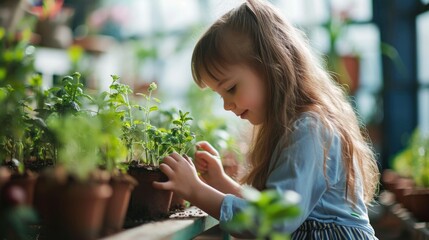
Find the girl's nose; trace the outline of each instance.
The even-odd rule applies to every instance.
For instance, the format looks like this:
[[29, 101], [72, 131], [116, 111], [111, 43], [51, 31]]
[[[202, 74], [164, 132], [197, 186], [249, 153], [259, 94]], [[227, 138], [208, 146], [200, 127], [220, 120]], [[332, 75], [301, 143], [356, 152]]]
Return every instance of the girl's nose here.
[[226, 101], [228, 100], [224, 99], [224, 108], [226, 111], [230, 111], [234, 109], [235, 108], [235, 104], [231, 101]]

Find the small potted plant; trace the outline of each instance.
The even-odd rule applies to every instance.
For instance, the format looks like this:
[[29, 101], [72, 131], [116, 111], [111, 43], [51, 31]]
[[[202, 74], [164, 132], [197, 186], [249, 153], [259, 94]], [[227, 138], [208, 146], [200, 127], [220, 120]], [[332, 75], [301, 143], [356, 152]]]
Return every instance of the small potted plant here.
[[84, 93], [83, 85], [80, 81], [80, 72], [63, 78], [62, 85], [58, 87], [53, 87], [45, 91], [34, 89], [36, 106], [34, 110], [37, 121], [41, 123], [38, 129], [43, 138], [34, 143], [34, 149], [38, 149], [51, 147], [52, 167], [44, 169], [41, 173], [36, 185], [35, 194], [35, 206], [42, 220], [42, 230], [49, 238], [92, 239], [100, 236], [106, 204], [112, 192], [109, 182], [110, 176], [108, 172], [98, 169], [102, 165], [101, 156], [101, 149], [107, 145], [111, 131], [106, 130], [101, 117], [93, 114], [88, 106], [93, 102], [93, 98]]
[[[416, 129], [408, 146], [399, 154], [394, 158], [394, 168], [400, 176], [407, 174], [407, 178], [401, 178], [397, 180], [396, 187], [395, 196], [399, 202], [403, 204], [403, 206], [409, 210], [418, 221], [425, 222], [429, 221], [429, 208], [427, 203], [429, 200], [429, 135], [425, 134], [418, 129]], [[413, 184], [410, 185], [404, 185], [403, 179], [406, 179]]]
[[174, 151], [182, 154], [186, 154], [190, 142], [194, 139], [194, 135], [190, 130], [190, 126], [188, 122], [193, 119], [188, 116], [188, 112], [184, 113], [179, 110], [179, 116], [173, 120], [167, 128], [155, 126], [151, 121], [151, 113], [158, 111], [159, 109], [157, 104], [161, 101], [152, 95], [158, 86], [154, 83], [149, 84], [148, 94], [136, 94], [143, 97], [145, 101], [145, 105], [134, 104], [131, 98], [132, 91], [129, 86], [118, 82], [119, 77], [113, 75], [113, 81], [110, 87], [111, 108], [114, 109], [118, 116], [122, 121], [122, 139], [127, 147], [129, 152], [126, 163], [128, 168], [128, 173], [135, 178], [139, 183], [132, 193], [128, 211], [128, 217], [133, 220], [140, 219], [151, 219], [163, 217], [168, 214], [173, 192], [155, 189], [151, 186], [153, 181], [166, 181], [169, 179], [159, 169], [159, 165], [163, 158]]
[[[415, 187], [415, 181], [413, 178], [414, 173], [416, 169], [414, 169], [414, 165], [416, 154], [419, 150], [419, 142], [421, 141], [420, 132], [416, 129], [413, 134], [407, 147], [402, 151], [395, 156], [392, 162], [393, 173], [388, 171], [383, 172], [382, 180], [384, 185], [388, 186], [395, 196], [395, 200], [399, 203], [403, 204], [405, 207], [410, 208], [411, 203], [409, 198], [404, 197], [404, 194]], [[391, 179], [389, 180], [389, 174]]]
[[55, 211], [52, 206], [57, 205], [56, 195], [55, 191], [67, 180], [64, 168], [57, 166], [59, 148], [58, 133], [52, 128], [48, 127], [48, 122], [54, 119], [62, 119], [67, 116], [88, 113], [84, 106], [86, 104], [85, 99], [92, 103], [92, 98], [88, 95], [84, 93], [83, 85], [80, 81], [81, 74], [77, 72], [63, 78], [60, 86], [55, 86], [43, 91], [40, 86], [42, 80], [40, 76], [33, 77], [31, 82], [31, 103], [26, 107], [33, 112], [33, 117], [27, 121], [32, 127], [28, 134], [31, 141], [28, 145], [29, 150], [27, 154], [29, 157], [26, 166], [40, 173], [40, 174], [35, 186], [34, 199], [34, 205], [40, 216], [43, 223], [47, 225], [54, 221], [52, 215]]
[[25, 109], [29, 112], [28, 116], [25, 120], [27, 127], [25, 132], [23, 144], [24, 144], [24, 162], [25, 168], [37, 173], [48, 167], [53, 166], [56, 155], [55, 146], [53, 145], [54, 141], [54, 137], [47, 127], [45, 121], [48, 116], [47, 112], [43, 112], [45, 103], [48, 102], [52, 98], [49, 90], [42, 90], [42, 84], [43, 80], [41, 75], [35, 74], [30, 79], [27, 89], [28, 95], [24, 104]]
[[[189, 144], [193, 141], [194, 136], [190, 129], [189, 121], [193, 119], [188, 116], [188, 112], [184, 113], [179, 110], [179, 116], [172, 120], [170, 128], [158, 128], [152, 125], [147, 125], [146, 132], [147, 138], [143, 140], [142, 145], [144, 157], [142, 162], [134, 161], [129, 167], [129, 172], [136, 177], [140, 177], [139, 186], [141, 191], [136, 191], [131, 203], [139, 206], [143, 206], [143, 214], [152, 218], [161, 217], [169, 213], [173, 193], [168, 191], [155, 189], [151, 186], [153, 181], [166, 181], [169, 179], [159, 170], [159, 165], [164, 157], [174, 152], [185, 155], [189, 149]], [[156, 200], [157, 194], [159, 194], [159, 199], [163, 199], [164, 203], [160, 200]], [[160, 197], [167, 192], [169, 197]]]
[[[117, 119], [115, 114], [107, 109], [108, 110], [98, 111], [98, 116], [101, 120], [102, 130], [102, 144], [99, 152], [101, 155], [101, 167], [109, 172], [111, 176], [109, 183], [112, 189], [112, 195], [109, 199], [106, 208], [102, 233], [104, 235], [109, 235], [118, 232], [123, 228], [124, 222], [130, 199], [131, 193], [135, 186], [138, 184], [136, 180], [127, 173], [125, 168], [121, 164], [125, 159], [127, 154], [127, 150], [120, 138], [121, 128], [119, 119]], [[101, 102], [105, 102], [102, 99]]]
[[48, 195], [52, 198], [50, 202], [52, 209], [48, 224], [48, 231], [49, 237], [60, 239], [95, 239], [101, 236], [102, 224], [107, 203], [112, 193], [112, 189], [108, 183], [110, 176], [106, 171], [100, 171], [99, 166], [102, 161], [99, 151], [103, 145], [104, 134], [100, 118], [97, 116], [90, 116], [86, 114], [80, 114], [78, 115], [69, 115], [49, 119], [48, 123], [48, 127], [54, 131], [58, 140], [58, 159], [55, 167], [57, 175], [51, 178], [56, 181], [56, 185]]
[[342, 10], [333, 9], [331, 16], [325, 26], [326, 29], [329, 35], [329, 50], [327, 54], [327, 66], [331, 72], [332, 78], [336, 80], [340, 84], [347, 87], [346, 91], [353, 96], [359, 87], [360, 56], [356, 52], [352, 51], [348, 53], [342, 53], [338, 51], [338, 43], [343, 40], [346, 32], [352, 21], [351, 20], [349, 14], [350, 9]]
[[27, 133], [27, 147], [25, 166], [37, 172], [41, 171], [48, 166], [52, 166], [57, 158], [57, 153], [55, 143], [54, 134], [47, 128], [46, 121], [51, 117], [62, 117], [71, 114], [77, 114], [81, 111], [86, 112], [90, 111], [85, 109], [85, 105], [90, 105], [93, 101], [92, 97], [84, 92], [84, 87], [80, 80], [81, 74], [77, 72], [63, 78], [60, 86], [55, 86], [43, 91], [41, 86], [42, 80], [40, 75], [33, 76], [30, 81], [29, 90], [32, 94], [28, 97], [29, 101], [25, 107], [32, 112], [32, 117], [26, 121], [30, 126]]
[[33, 66], [34, 58], [33, 54], [28, 50], [32, 47], [29, 44], [31, 33], [29, 29], [22, 31], [22, 37], [19, 41], [15, 37], [15, 31], [5, 33], [5, 29], [0, 28], [0, 50], [2, 53], [0, 57], [0, 64], [3, 70], [0, 79], [0, 102], [1, 106], [0, 111], [0, 164], [8, 166], [12, 173], [9, 180], [14, 184], [21, 186], [26, 192], [26, 204], [31, 206], [32, 202], [35, 181], [37, 176], [31, 172], [26, 170], [24, 164], [25, 140], [25, 136], [28, 126], [26, 122], [28, 118], [28, 114], [25, 110], [25, 102], [27, 95], [26, 90], [30, 76], [34, 70]]

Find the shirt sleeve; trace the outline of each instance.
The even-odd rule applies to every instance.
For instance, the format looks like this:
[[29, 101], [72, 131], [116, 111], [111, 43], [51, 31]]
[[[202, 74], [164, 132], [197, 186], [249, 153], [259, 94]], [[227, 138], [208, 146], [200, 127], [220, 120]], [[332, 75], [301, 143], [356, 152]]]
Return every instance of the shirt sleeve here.
[[241, 198], [239, 198], [231, 194], [226, 194], [226, 195], [223, 200], [221, 207], [220, 216], [219, 220], [221, 229], [226, 230], [227, 230], [226, 224], [227, 225], [229, 221], [231, 221], [235, 213], [239, 212], [246, 208], [248, 204], [249, 203], [245, 200]]

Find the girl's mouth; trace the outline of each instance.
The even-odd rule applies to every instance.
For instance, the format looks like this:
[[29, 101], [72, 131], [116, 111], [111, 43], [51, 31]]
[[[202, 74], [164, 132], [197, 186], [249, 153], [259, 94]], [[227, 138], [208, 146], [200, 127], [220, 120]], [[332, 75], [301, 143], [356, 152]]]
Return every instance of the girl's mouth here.
[[247, 114], [248, 110], [245, 110], [244, 112], [240, 114], [240, 118], [243, 119], [245, 119]]

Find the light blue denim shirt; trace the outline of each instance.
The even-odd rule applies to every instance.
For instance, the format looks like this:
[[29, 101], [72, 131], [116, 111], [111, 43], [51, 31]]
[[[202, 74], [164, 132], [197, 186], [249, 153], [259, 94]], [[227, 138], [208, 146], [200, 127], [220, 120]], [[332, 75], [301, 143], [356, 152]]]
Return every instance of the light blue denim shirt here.
[[[336, 133], [330, 138], [316, 115], [310, 112], [302, 114], [294, 125], [291, 144], [279, 150], [281, 155], [276, 159], [271, 159], [270, 166], [272, 170], [267, 179], [266, 188], [280, 191], [293, 190], [302, 195], [300, 204], [301, 214], [298, 218], [284, 222], [281, 228], [285, 233], [293, 233], [305, 220], [315, 220], [324, 223], [334, 223], [345, 226], [360, 228], [371, 234], [375, 233], [369, 222], [366, 206], [363, 199], [362, 186], [359, 176], [357, 176], [356, 183], [357, 202], [355, 208], [345, 196], [346, 181], [341, 154], [341, 141]], [[235, 214], [246, 206], [246, 201], [233, 195], [227, 194], [222, 203], [220, 215], [220, 224], [222, 228]], [[330, 142], [326, 171], [327, 178], [325, 178], [323, 165], [324, 161], [323, 142]]]

